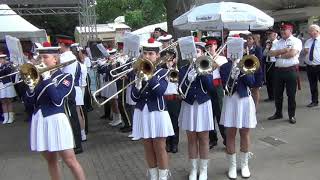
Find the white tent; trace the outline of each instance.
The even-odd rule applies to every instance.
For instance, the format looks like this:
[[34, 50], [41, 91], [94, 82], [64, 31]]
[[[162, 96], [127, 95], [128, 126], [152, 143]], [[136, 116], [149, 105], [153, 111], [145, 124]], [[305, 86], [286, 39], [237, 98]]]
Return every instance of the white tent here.
[[42, 42], [47, 41], [47, 35], [45, 30], [41, 29], [38, 28], [33, 25], [20, 16], [15, 13], [8, 5], [4, 4], [0, 4], [0, 40], [5, 40], [5, 35], [9, 35], [20, 39], [27, 39], [32, 41], [33, 42]]
[[140, 42], [144, 42], [148, 39], [150, 38], [150, 34], [154, 31], [155, 28], [159, 27], [164, 30], [167, 31], [167, 22], [162, 22], [164, 23], [160, 23], [146, 26], [140, 29], [133, 31], [132, 34], [138, 35], [140, 38]]

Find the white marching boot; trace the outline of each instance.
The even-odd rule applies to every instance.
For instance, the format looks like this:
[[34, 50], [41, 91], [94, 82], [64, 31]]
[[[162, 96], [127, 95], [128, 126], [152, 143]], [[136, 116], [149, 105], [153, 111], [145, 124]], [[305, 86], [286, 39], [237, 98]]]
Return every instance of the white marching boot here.
[[158, 168], [151, 168], [149, 169], [148, 170], [148, 180], [158, 180]]
[[170, 173], [168, 169], [159, 169], [159, 180], [168, 180], [168, 179], [170, 175]]
[[9, 120], [9, 113], [3, 113], [4, 120], [3, 120], [2, 124], [6, 124]]
[[189, 175], [189, 180], [197, 180], [198, 164], [198, 159], [190, 159], [190, 161], [191, 169]]
[[243, 178], [249, 178], [251, 176], [248, 164], [248, 162], [250, 154], [249, 152], [243, 153], [245, 152], [240, 152], [241, 166], [241, 174]]
[[199, 176], [199, 180], [207, 180], [207, 172], [208, 164], [209, 160], [207, 159], [200, 159], [200, 166], [199, 168], [200, 172]]
[[117, 114], [113, 113], [113, 120], [111, 124], [111, 126], [115, 127], [116, 126], [120, 125], [122, 122], [121, 118], [121, 114], [119, 113]]
[[227, 154], [228, 161], [229, 165], [228, 176], [230, 179], [236, 179], [237, 177], [237, 168], [236, 157], [236, 153], [232, 154]]
[[9, 114], [9, 118], [8, 119], [7, 124], [10, 124], [14, 122], [14, 113], [12, 112], [7, 113]]
[[81, 139], [82, 141], [86, 141], [87, 139], [86, 134], [84, 129], [82, 130], [81, 131]]

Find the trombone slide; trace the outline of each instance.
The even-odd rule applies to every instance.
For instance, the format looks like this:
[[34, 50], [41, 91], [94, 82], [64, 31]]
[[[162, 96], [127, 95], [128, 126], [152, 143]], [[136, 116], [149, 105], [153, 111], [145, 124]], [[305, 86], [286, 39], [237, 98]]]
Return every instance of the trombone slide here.
[[111, 81], [99, 89], [97, 90], [93, 93], [93, 97], [97, 104], [101, 106], [105, 104], [119, 94], [125, 89], [135, 82], [137, 80], [135, 80], [131, 82], [126, 86], [113, 95], [107, 99], [105, 101], [101, 102], [97, 99], [97, 95], [103, 90], [107, 87], [111, 85], [111, 84], [116, 82], [118, 80], [125, 76], [125, 75], [133, 70], [133, 68], [131, 68], [125, 71], [115, 79]]

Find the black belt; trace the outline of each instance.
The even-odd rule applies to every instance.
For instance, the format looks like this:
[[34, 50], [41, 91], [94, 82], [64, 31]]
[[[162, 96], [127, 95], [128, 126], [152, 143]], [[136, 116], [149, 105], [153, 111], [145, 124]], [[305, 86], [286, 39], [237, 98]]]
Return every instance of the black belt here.
[[296, 66], [291, 66], [289, 67], [275, 67], [276, 70], [281, 71], [296, 71], [297, 70]]
[[320, 65], [311, 65], [307, 64], [307, 66], [312, 67], [319, 67]]

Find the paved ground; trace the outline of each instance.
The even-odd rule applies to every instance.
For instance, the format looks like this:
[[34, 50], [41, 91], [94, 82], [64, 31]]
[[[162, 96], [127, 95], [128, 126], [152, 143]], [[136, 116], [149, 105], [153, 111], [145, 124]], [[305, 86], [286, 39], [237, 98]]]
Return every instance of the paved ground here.
[[[303, 90], [298, 92], [297, 97], [297, 116], [298, 123], [294, 125], [289, 124], [286, 119], [286, 110], [284, 111], [285, 119], [276, 121], [268, 121], [267, 117], [273, 114], [274, 110], [274, 104], [261, 102], [258, 109], [258, 118], [259, 122], [257, 127], [252, 134], [252, 151], [255, 157], [249, 162], [251, 163], [252, 175], [251, 179], [258, 180], [286, 179], [295, 180], [320, 180], [320, 135], [319, 131], [320, 123], [320, 107], [309, 109], [304, 106], [309, 103], [309, 92], [306, 80], [303, 81]], [[84, 145], [85, 152], [77, 156], [85, 170], [88, 180], [138, 180], [145, 179], [146, 170], [141, 142], [133, 142], [128, 139], [126, 134], [119, 133], [116, 128], [112, 128], [106, 125], [108, 123], [99, 119], [102, 109], [98, 109], [90, 114], [90, 130], [89, 139]], [[49, 179], [45, 162], [37, 153], [31, 153], [29, 146], [29, 124], [25, 123], [21, 105], [17, 104], [17, 120], [14, 124], [8, 125], [0, 125], [0, 180], [40, 180]], [[185, 133], [181, 132], [180, 152], [176, 154], [170, 154], [170, 166], [173, 180], [180, 180], [187, 179], [188, 167], [186, 141]], [[210, 156], [211, 161], [209, 169], [209, 179], [222, 180], [227, 179], [225, 175], [227, 167], [227, 163], [223, 151], [223, 147], [220, 140], [218, 147], [211, 151]], [[68, 168], [61, 162], [63, 169], [64, 179], [68, 180], [72, 179]], [[265, 88], [262, 88], [263, 98], [266, 97]]]

